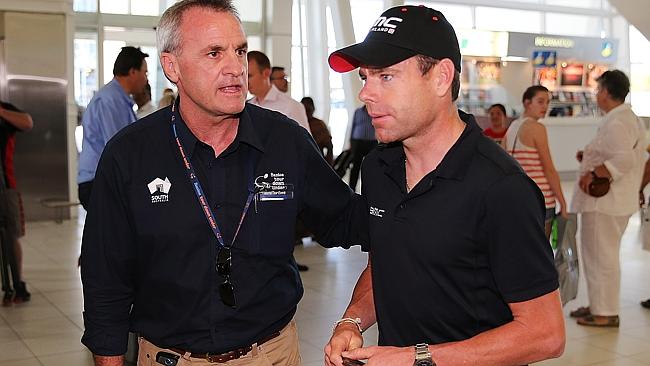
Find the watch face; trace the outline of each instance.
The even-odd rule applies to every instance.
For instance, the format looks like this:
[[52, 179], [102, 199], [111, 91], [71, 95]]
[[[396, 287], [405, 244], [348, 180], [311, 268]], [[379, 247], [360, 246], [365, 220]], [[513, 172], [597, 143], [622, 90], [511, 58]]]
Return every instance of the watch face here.
[[431, 359], [426, 359], [424, 360], [420, 360], [416, 361], [415, 366], [436, 366], [435, 363], [433, 363]]

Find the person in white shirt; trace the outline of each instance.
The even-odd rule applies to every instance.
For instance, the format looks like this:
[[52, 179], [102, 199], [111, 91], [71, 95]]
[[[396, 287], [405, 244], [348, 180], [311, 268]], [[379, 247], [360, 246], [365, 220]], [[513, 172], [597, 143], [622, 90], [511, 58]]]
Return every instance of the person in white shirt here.
[[285, 68], [280, 66], [272, 66], [272, 71], [270, 75], [270, 79], [273, 85], [275, 85], [281, 92], [286, 93], [289, 91], [289, 80], [288, 76], [285, 71]]
[[[575, 187], [571, 207], [571, 211], [581, 213], [581, 253], [587, 285], [589, 305], [572, 311], [570, 315], [577, 318], [577, 324], [589, 326], [619, 327], [620, 261], [620, 249], [621, 239], [631, 215], [638, 210], [639, 197], [637, 192], [642, 178], [645, 159], [645, 130], [643, 124], [624, 101], [629, 92], [630, 82], [626, 75], [618, 70], [604, 72], [597, 80], [598, 84], [596, 97], [599, 107], [606, 113], [595, 138], [585, 147], [584, 151], [578, 151], [577, 158], [580, 163], [580, 178]], [[588, 195], [588, 188], [595, 177], [604, 177], [609, 179], [611, 183], [610, 190], [603, 196], [598, 198]]]
[[136, 113], [138, 119], [142, 118], [154, 112], [156, 108], [153, 104], [151, 98], [151, 87], [148, 82], [143, 89], [139, 92], [133, 94], [132, 96], [138, 107]]
[[308, 131], [310, 130], [306, 113], [303, 105], [277, 89], [271, 82], [270, 78], [271, 70], [271, 66], [269, 58], [263, 53], [259, 51], [251, 51], [247, 53], [248, 63], [248, 73], [249, 91], [254, 97], [248, 101], [249, 103], [285, 114], [288, 117], [294, 120]]

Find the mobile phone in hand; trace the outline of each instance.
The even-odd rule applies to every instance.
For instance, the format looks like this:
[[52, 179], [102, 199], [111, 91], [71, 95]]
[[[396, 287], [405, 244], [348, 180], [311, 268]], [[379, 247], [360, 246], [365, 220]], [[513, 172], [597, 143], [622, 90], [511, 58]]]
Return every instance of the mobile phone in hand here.
[[359, 360], [355, 360], [343, 357], [343, 365], [346, 366], [356, 366], [365, 365], [365, 363]]

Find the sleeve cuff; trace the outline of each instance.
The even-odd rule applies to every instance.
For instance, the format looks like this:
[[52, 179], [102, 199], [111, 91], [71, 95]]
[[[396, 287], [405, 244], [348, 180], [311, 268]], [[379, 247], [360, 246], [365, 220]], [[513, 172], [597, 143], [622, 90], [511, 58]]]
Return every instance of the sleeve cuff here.
[[124, 326], [116, 326], [108, 328], [101, 328], [88, 324], [90, 323], [85, 313], [84, 314], [85, 330], [81, 340], [81, 343], [85, 345], [93, 354], [103, 356], [118, 356], [123, 355], [127, 352], [128, 334], [128, 323]]
[[622, 175], [620, 171], [610, 162], [608, 161], [604, 161], [603, 164], [608, 170], [611, 176], [612, 180], [616, 180], [620, 178]]
[[514, 303], [528, 301], [545, 295], [558, 289], [559, 285], [557, 278], [553, 279], [549, 279], [540, 283], [533, 288], [522, 289], [521, 291], [514, 291], [504, 294], [504, 300], [508, 303]]

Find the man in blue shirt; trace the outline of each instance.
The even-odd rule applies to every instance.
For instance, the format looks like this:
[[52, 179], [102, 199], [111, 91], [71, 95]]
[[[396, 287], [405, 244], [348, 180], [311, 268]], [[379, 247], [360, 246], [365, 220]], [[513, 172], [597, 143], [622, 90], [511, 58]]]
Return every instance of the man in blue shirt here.
[[369, 115], [365, 105], [355, 110], [353, 118], [353, 123], [350, 141], [352, 156], [352, 165], [349, 182], [352, 189], [355, 191], [361, 166], [363, 159], [377, 144], [377, 140], [375, 136], [375, 130], [372, 124], [372, 119]]
[[114, 78], [97, 92], [89, 104], [82, 119], [83, 133], [83, 142], [78, 164], [78, 190], [80, 203], [87, 211], [98, 161], [107, 142], [120, 130], [137, 119], [133, 109], [134, 102], [129, 95], [142, 91], [148, 82], [147, 75], [147, 64], [145, 58], [149, 56], [138, 48], [128, 46], [122, 48], [115, 61], [113, 70]]

